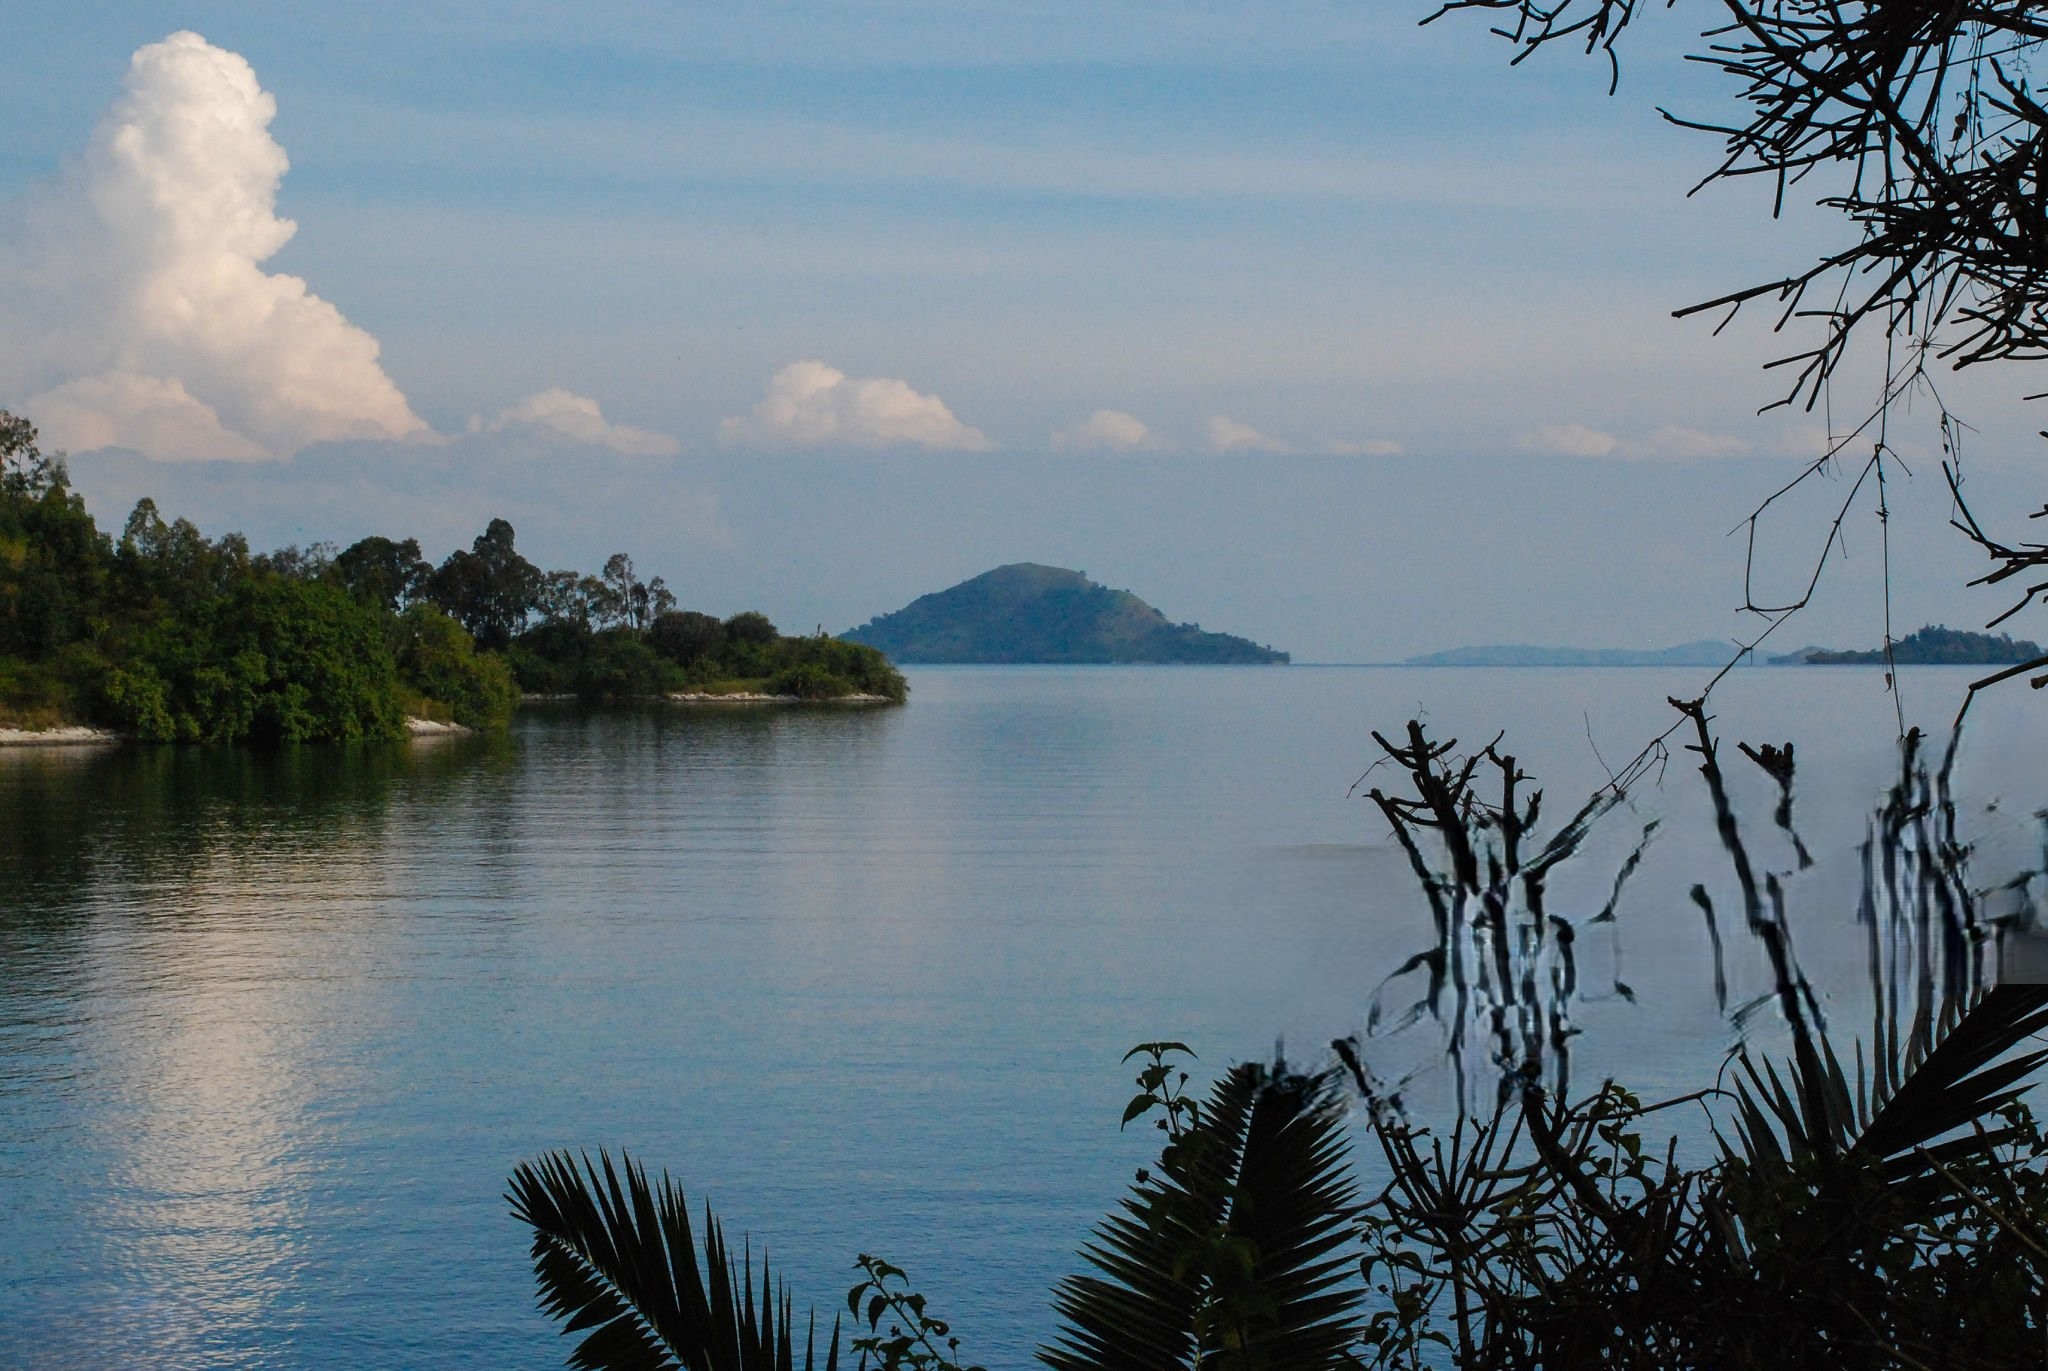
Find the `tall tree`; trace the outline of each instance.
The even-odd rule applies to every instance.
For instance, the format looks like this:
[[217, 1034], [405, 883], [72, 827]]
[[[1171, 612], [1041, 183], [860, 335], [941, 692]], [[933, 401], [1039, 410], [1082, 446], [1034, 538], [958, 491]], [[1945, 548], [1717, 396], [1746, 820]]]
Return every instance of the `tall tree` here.
[[494, 518], [468, 551], [453, 552], [427, 580], [426, 597], [462, 624], [484, 649], [501, 650], [524, 625], [539, 603], [543, 582], [542, 572], [516, 551], [514, 526], [502, 518]]
[[399, 542], [380, 536], [371, 536], [354, 543], [334, 558], [333, 569], [344, 587], [359, 600], [396, 612], [421, 594], [434, 568], [424, 560], [418, 540], [409, 538]]
[[89, 635], [103, 598], [110, 556], [109, 542], [98, 532], [79, 495], [71, 490], [63, 457], [41, 451], [34, 426], [25, 419], [0, 410], [0, 655], [36, 658]]

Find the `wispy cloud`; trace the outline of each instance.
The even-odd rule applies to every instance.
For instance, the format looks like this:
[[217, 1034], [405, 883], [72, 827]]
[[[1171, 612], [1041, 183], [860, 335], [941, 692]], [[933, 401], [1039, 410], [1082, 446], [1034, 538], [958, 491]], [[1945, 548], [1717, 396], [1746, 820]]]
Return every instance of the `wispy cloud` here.
[[775, 374], [762, 401], [746, 416], [727, 417], [720, 425], [720, 439], [729, 445], [783, 448], [918, 446], [933, 450], [984, 451], [993, 448], [985, 433], [960, 421], [938, 396], [918, 391], [900, 378], [852, 378], [823, 362], [807, 360], [789, 364]]
[[541, 391], [498, 413], [486, 426], [490, 432], [501, 432], [516, 425], [550, 430], [581, 443], [608, 448], [623, 455], [672, 456], [683, 450], [680, 442], [669, 434], [606, 421], [596, 400], [557, 387]]
[[1160, 451], [1170, 449], [1174, 445], [1157, 435], [1146, 423], [1126, 412], [1100, 408], [1082, 422], [1052, 433], [1052, 444], [1055, 451], [1110, 452]]
[[1524, 449], [1549, 455], [1579, 457], [1603, 457], [1615, 455], [1620, 441], [1613, 435], [1577, 422], [1539, 426], [1518, 436], [1518, 445]]
[[1750, 443], [1740, 439], [1675, 425], [1662, 425], [1623, 447], [1625, 455], [1680, 460], [1691, 460], [1746, 455], [1750, 450]]
[[1207, 442], [1211, 450], [1218, 453], [1255, 452], [1278, 454], [1295, 451], [1291, 445], [1270, 437], [1251, 426], [1226, 416], [1218, 415], [1210, 418], [1206, 425]]
[[1620, 436], [1574, 421], [1541, 426], [1520, 435], [1517, 444], [1525, 450], [1556, 456], [1634, 460], [1697, 460], [1741, 456], [1751, 451], [1751, 445], [1744, 440], [1677, 425], [1662, 425], [1641, 434]]

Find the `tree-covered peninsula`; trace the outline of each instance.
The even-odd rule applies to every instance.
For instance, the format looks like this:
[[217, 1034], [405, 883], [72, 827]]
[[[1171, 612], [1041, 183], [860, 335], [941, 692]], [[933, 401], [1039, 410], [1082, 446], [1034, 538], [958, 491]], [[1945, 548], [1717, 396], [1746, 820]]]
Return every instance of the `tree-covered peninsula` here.
[[[2031, 662], [2044, 656], [2043, 648], [2033, 641], [1986, 633], [1952, 629], [1939, 625], [1928, 625], [1893, 643], [1889, 661], [1897, 665], [2009, 665]], [[1864, 650], [1834, 650], [1812, 647], [1773, 660], [1781, 663], [1811, 665], [1885, 665], [1888, 659], [1883, 648]]]
[[721, 618], [680, 609], [660, 577], [642, 582], [625, 553], [613, 555], [601, 575], [541, 570], [518, 553], [511, 524], [495, 518], [473, 544], [434, 566], [413, 539], [366, 538], [338, 552], [327, 544], [256, 554], [238, 533], [210, 540], [186, 519], [166, 520], [151, 500], [140, 501], [116, 537], [100, 530], [70, 482], [62, 455], [43, 453], [29, 421], [0, 411], [0, 725], [33, 729], [86, 723], [156, 742], [311, 742], [399, 737], [412, 717], [492, 730], [504, 726], [523, 691], [602, 700], [692, 690], [715, 694], [748, 691], [810, 700], [865, 695], [901, 700], [904, 682], [879, 651], [824, 637], [786, 638], [759, 612]]
[[901, 662], [939, 664], [1286, 664], [1290, 655], [1236, 636], [1204, 631], [1196, 624], [1176, 624], [1132, 592], [1104, 587], [1080, 572], [1030, 563], [1002, 566], [945, 590], [921, 597], [903, 609], [879, 617], [845, 635], [852, 642], [870, 645]]

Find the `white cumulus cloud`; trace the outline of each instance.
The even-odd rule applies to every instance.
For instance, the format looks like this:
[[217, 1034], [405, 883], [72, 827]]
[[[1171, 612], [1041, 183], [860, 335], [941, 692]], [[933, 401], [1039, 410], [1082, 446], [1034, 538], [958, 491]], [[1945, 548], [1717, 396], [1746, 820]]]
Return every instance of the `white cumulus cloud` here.
[[993, 446], [981, 431], [960, 421], [937, 396], [917, 391], [903, 380], [884, 378], [852, 378], [823, 362], [806, 360], [787, 365], [772, 377], [765, 396], [749, 415], [729, 417], [720, 424], [720, 440], [735, 445], [788, 448], [836, 445], [874, 447], [909, 444], [937, 450], [986, 451]]
[[1219, 453], [1243, 452], [1286, 453], [1293, 451], [1290, 445], [1267, 436], [1252, 426], [1219, 414], [1210, 418], [1206, 425], [1208, 444], [1212, 451]]
[[1142, 421], [1127, 412], [1103, 409], [1094, 412], [1086, 420], [1051, 434], [1054, 450], [1084, 452], [1124, 452], [1164, 450], [1172, 446], [1156, 434]]
[[25, 235], [0, 258], [0, 393], [29, 396], [21, 405], [53, 445], [82, 448], [113, 442], [161, 457], [284, 455], [320, 440], [422, 436], [427, 428], [379, 364], [379, 343], [296, 277], [261, 269], [297, 230], [274, 210], [288, 158], [268, 130], [277, 107], [245, 59], [181, 31], [134, 53], [121, 96], [103, 117], [85, 154], [30, 208]]
[[114, 371], [69, 381], [40, 394], [24, 407], [54, 446], [82, 451], [120, 446], [170, 460], [258, 460], [272, 455], [254, 442], [224, 428], [215, 409], [194, 397], [178, 380]]
[[1338, 440], [1327, 440], [1318, 445], [1317, 451], [1327, 455], [1344, 456], [1400, 456], [1406, 451], [1403, 445], [1395, 441], [1384, 439], [1371, 439], [1362, 441]]
[[516, 425], [546, 429], [583, 443], [608, 448], [623, 455], [674, 456], [681, 452], [681, 443], [669, 434], [606, 421], [596, 400], [557, 387], [541, 391], [498, 413], [487, 427], [490, 432], [501, 432]]

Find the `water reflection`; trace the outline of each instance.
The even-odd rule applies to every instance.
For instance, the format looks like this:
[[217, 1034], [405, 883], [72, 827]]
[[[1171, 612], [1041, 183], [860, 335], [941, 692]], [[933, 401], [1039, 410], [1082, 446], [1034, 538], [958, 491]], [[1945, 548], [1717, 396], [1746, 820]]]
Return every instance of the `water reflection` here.
[[213, 853], [261, 848], [289, 853], [331, 850], [377, 841], [394, 786], [404, 783], [419, 795], [485, 768], [506, 769], [512, 757], [504, 740], [445, 738], [422, 743], [265, 751], [237, 748], [0, 748], [0, 810], [9, 820], [0, 830], [0, 927], [75, 911], [110, 880], [147, 882], [194, 870]]
[[[437, 740], [434, 745], [337, 749], [37, 749], [0, 753], [0, 964], [0, 1097], [10, 1112], [0, 1168], [17, 1198], [9, 1221], [31, 1237], [0, 1264], [20, 1306], [2, 1320], [10, 1366], [254, 1365], [246, 1350], [287, 1337], [302, 1290], [319, 1155], [336, 1125], [330, 1105], [360, 1086], [351, 1044], [379, 1031], [372, 1002], [340, 1007], [351, 963], [377, 955], [375, 921], [334, 922], [323, 915], [373, 903], [395, 799], [428, 800], [508, 760], [502, 743]], [[74, 1184], [53, 1194], [46, 1178], [68, 1173]]]
[[[1443, 736], [1511, 726], [1511, 741], [1561, 799], [1599, 784], [1586, 717], [1610, 750], [1662, 727], [1664, 695], [1688, 683], [1651, 673], [1281, 671], [920, 672], [909, 709], [860, 713], [766, 711], [523, 712], [512, 739], [359, 750], [0, 753], [0, 1367], [552, 1367], [560, 1358], [499, 1195], [510, 1166], [551, 1146], [614, 1144], [668, 1165], [776, 1252], [800, 1291], [827, 1307], [861, 1249], [904, 1260], [994, 1368], [1022, 1367], [1048, 1329], [1044, 1294], [1143, 1157], [1146, 1140], [1115, 1132], [1128, 1081], [1115, 1060], [1135, 1040], [1185, 1037], [1211, 1066], [1362, 1029], [1372, 987], [1429, 929], [1399, 851], [1350, 786], [1374, 753], [1368, 730], [1399, 725], [1426, 696]], [[1587, 843], [1588, 880], [1560, 873], [1552, 907], [1589, 916], [1610, 896], [1614, 866], [1653, 813], [1668, 824], [1625, 896], [1629, 984], [1659, 993], [1653, 1010], [1613, 997], [1582, 1008], [1584, 1072], [1622, 1069], [1648, 1092], [1697, 1084], [1727, 1040], [1687, 885], [1722, 866], [1690, 774]], [[1728, 736], [1800, 738], [1803, 836], [1820, 861], [1801, 889], [1839, 912], [1840, 937], [1802, 923], [1800, 953], [1821, 982], [1865, 956], [1852, 919], [1863, 823], [1887, 778], [1890, 707], [1874, 676], [1848, 670], [1730, 678]], [[1988, 768], [1967, 794], [2038, 790], [2033, 715], [1999, 733], [1995, 708], [1979, 720]], [[1767, 826], [1772, 796], [1760, 773], [1732, 778], [1745, 811]], [[1587, 982], [1614, 969], [1582, 944]]]

